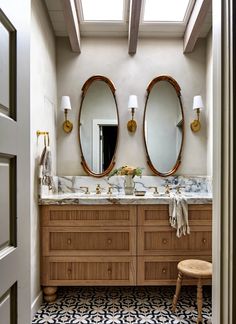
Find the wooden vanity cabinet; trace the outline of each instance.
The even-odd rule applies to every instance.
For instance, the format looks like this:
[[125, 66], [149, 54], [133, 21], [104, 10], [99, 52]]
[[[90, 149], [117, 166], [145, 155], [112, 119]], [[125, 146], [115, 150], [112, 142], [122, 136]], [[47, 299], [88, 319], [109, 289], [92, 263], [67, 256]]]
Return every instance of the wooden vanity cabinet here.
[[[177, 264], [180, 260], [188, 258], [196, 258], [211, 260], [211, 205], [189, 205], [189, 219], [191, 234], [184, 236], [179, 239], [176, 236], [176, 231], [170, 227], [168, 219], [168, 205], [70, 205], [46, 205], [41, 207], [41, 283], [44, 288], [45, 301], [53, 301], [56, 297], [56, 287], [64, 285], [166, 285], [176, 284], [177, 272]], [[193, 283], [189, 278], [185, 283]]]
[[[169, 220], [168, 205], [140, 205], [138, 207], [137, 248], [137, 285], [167, 285], [176, 284], [177, 272], [177, 264], [180, 260], [195, 258], [210, 261], [212, 256], [212, 209], [211, 205], [188, 205], [188, 214], [190, 229], [190, 235], [184, 235], [180, 238], [176, 237], [176, 230], [170, 227]], [[185, 278], [184, 284], [193, 284], [194, 280]], [[209, 280], [204, 283], [210, 283]]]

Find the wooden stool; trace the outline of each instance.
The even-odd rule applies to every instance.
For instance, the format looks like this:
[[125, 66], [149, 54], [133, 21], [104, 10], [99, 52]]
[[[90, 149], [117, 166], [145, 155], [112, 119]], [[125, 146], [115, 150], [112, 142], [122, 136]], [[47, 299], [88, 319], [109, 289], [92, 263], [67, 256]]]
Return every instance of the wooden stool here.
[[198, 279], [197, 288], [197, 300], [198, 316], [197, 323], [202, 323], [202, 279], [211, 278], [212, 276], [212, 264], [209, 262], [200, 260], [190, 259], [188, 260], [184, 260], [178, 263], [177, 267], [178, 271], [178, 275], [175, 294], [173, 298], [172, 307], [172, 311], [174, 312], [176, 308], [177, 303], [180, 292], [181, 287], [184, 274], [186, 276], [187, 276]]

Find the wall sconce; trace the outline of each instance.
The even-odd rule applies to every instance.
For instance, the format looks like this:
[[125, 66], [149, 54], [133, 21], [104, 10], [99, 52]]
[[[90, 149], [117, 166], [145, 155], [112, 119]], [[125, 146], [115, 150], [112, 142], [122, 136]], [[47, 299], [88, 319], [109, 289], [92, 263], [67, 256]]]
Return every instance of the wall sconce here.
[[190, 126], [192, 131], [194, 132], [198, 132], [200, 130], [201, 126], [200, 119], [199, 121], [200, 113], [200, 109], [203, 109], [204, 107], [202, 99], [203, 98], [199, 95], [195, 96], [194, 95], [193, 104], [193, 110], [196, 110], [197, 115], [197, 119], [196, 119], [192, 122], [191, 122]]
[[137, 95], [131, 95], [130, 94], [128, 103], [128, 107], [129, 111], [131, 108], [131, 116], [132, 116], [131, 120], [128, 121], [127, 126], [128, 131], [133, 133], [135, 132], [137, 128], [137, 124], [135, 120], [134, 119], [135, 109], [139, 108], [138, 107]]
[[61, 101], [61, 110], [64, 111], [65, 116], [65, 120], [63, 124], [63, 128], [66, 133], [70, 133], [71, 132], [73, 128], [73, 124], [67, 119], [68, 110], [71, 110], [71, 106], [70, 97], [68, 96], [62, 96]]

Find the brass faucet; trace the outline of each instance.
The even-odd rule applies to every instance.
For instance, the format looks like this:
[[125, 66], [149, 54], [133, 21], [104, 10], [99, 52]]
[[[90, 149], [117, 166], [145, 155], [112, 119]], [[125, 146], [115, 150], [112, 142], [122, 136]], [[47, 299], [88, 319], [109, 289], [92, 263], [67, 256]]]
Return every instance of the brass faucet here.
[[97, 184], [96, 190], [96, 194], [101, 194], [102, 190], [102, 189], [100, 184]]
[[154, 194], [159, 194], [158, 190], [156, 186], [150, 186], [152, 187], [148, 187], [148, 189], [154, 189], [153, 195]]
[[89, 189], [89, 187], [85, 186], [80, 186], [80, 189], [85, 189], [85, 193], [84, 191], [85, 194], [90, 194]]
[[171, 190], [172, 190], [172, 186], [171, 188], [168, 184], [165, 186], [165, 194], [169, 195]]

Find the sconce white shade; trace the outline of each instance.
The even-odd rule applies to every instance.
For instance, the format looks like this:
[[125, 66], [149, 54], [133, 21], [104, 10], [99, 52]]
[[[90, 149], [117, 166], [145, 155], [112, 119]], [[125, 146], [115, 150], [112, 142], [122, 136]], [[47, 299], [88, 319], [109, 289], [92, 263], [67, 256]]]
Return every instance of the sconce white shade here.
[[138, 108], [138, 104], [137, 97], [136, 95], [130, 95], [129, 98], [128, 103], [128, 107], [129, 109], [133, 108], [137, 109]]
[[194, 95], [193, 102], [193, 110], [198, 109], [203, 109], [204, 107], [202, 99], [203, 98], [199, 95], [195, 96]]
[[64, 111], [65, 109], [70, 110], [71, 110], [71, 106], [70, 97], [68, 96], [62, 96], [61, 101], [61, 110]]

